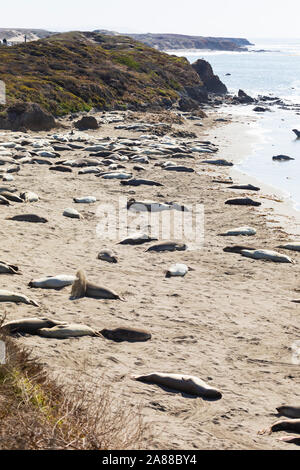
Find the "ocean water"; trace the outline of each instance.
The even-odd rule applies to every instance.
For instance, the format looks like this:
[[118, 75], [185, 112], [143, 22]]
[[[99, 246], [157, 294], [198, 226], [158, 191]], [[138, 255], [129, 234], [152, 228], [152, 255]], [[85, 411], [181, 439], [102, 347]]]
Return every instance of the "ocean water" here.
[[[300, 39], [287, 40], [279, 39], [261, 39], [248, 38], [255, 45], [250, 47], [248, 52], [196, 51], [178, 51], [169, 53], [187, 57], [191, 63], [201, 58], [210, 62], [214, 71], [226, 85], [230, 93], [237, 93], [240, 88], [252, 96], [257, 97], [257, 94], [277, 96], [283, 99], [290, 104], [300, 104]], [[296, 209], [300, 211], [300, 139], [296, 139], [292, 129], [296, 128], [300, 129], [300, 117], [295, 110], [283, 110], [275, 106], [270, 107], [271, 111], [261, 114], [253, 112], [253, 105], [248, 106], [237, 106], [223, 108], [230, 113], [257, 117], [257, 121], [249, 126], [249, 132], [260, 134], [259, 144], [253, 146], [251, 153], [244, 158], [236, 168], [242, 172], [250, 175], [284, 193], [286, 197], [290, 199]], [[283, 162], [274, 162], [271, 157], [282, 154], [295, 158], [295, 161]]]

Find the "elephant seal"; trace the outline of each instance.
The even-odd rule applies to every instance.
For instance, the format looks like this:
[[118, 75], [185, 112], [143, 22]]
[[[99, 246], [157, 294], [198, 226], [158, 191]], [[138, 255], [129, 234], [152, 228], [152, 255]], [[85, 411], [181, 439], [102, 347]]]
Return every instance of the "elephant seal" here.
[[295, 251], [300, 251], [300, 242], [292, 242], [287, 244], [279, 246], [278, 247], [278, 248], [290, 250]]
[[186, 172], [191, 173], [196, 171], [192, 168], [178, 165], [169, 165], [163, 168], [163, 170], [169, 171]]
[[133, 198], [132, 198], [128, 201], [127, 205], [127, 209], [132, 211], [139, 212], [159, 212], [168, 210], [168, 211], [173, 209], [175, 210], [188, 212], [187, 208], [179, 204], [171, 202], [172, 203], [163, 203], [151, 201], [137, 201]]
[[96, 331], [89, 327], [85, 325], [77, 324], [63, 324], [52, 327], [48, 328], [42, 328], [37, 331], [37, 335], [49, 338], [63, 339], [67, 339], [72, 337], [91, 336], [101, 336]]
[[260, 188], [250, 184], [246, 185], [233, 185], [228, 188], [231, 189], [237, 189], [241, 190], [260, 191]]
[[245, 257], [247, 257], [258, 260], [264, 260], [282, 263], [295, 263], [292, 259], [287, 256], [277, 252], [270, 250], [251, 250], [243, 249], [240, 254]]
[[28, 333], [33, 335], [36, 334], [38, 329], [45, 328], [50, 328], [64, 323], [58, 321], [46, 318], [24, 318], [26, 319], [15, 320], [7, 323], [3, 325], [1, 329], [6, 333], [13, 335], [16, 334], [24, 334]]
[[10, 204], [9, 200], [5, 198], [1, 193], [0, 195], [0, 205], [5, 205], [9, 206]]
[[136, 377], [135, 379], [142, 382], [147, 383], [151, 383], [160, 385], [178, 391], [183, 392], [190, 395], [199, 396], [204, 398], [217, 399], [221, 399], [222, 395], [220, 391], [212, 387], [211, 387], [198, 377], [186, 375], [179, 374], [175, 374], [159, 373], [155, 372], [150, 374], [142, 376]]
[[95, 203], [97, 200], [97, 198], [92, 196], [86, 196], [88, 197], [75, 198], [72, 200], [76, 203], [84, 204], [88, 204]]
[[209, 164], [223, 166], [227, 166], [232, 167], [234, 165], [233, 163], [228, 161], [224, 159], [220, 159], [216, 160], [209, 160], [201, 161], [202, 164]]
[[230, 199], [225, 202], [226, 205], [235, 205], [252, 206], [261, 206], [261, 203], [253, 200], [250, 198], [239, 198], [235, 199]]
[[73, 172], [73, 170], [69, 167], [61, 165], [55, 165], [57, 166], [53, 166], [49, 167], [50, 172], [51, 171], [66, 172]]
[[242, 250], [254, 250], [256, 249], [252, 247], [248, 247], [236, 245], [234, 246], [229, 246], [224, 248], [223, 251], [225, 252], [232, 253], [236, 253], [241, 254]]
[[163, 186], [163, 184], [151, 180], [141, 179], [131, 179], [129, 180], [121, 181], [120, 184], [126, 186], [138, 186], [142, 185], [155, 186]]
[[293, 406], [283, 405], [276, 408], [279, 414], [283, 416], [285, 416], [289, 418], [300, 418], [300, 406]]
[[8, 263], [0, 261], [0, 274], [16, 274], [20, 275], [19, 269], [18, 267], [13, 265], [9, 265]]
[[274, 156], [271, 158], [275, 161], [286, 161], [295, 160], [295, 159], [286, 155], [276, 155], [278, 156]]
[[125, 299], [121, 298], [120, 295], [115, 292], [114, 291], [104, 287], [95, 285], [87, 281], [85, 273], [81, 269], [76, 274], [77, 278], [73, 284], [71, 294], [71, 298], [75, 300], [84, 297], [88, 297], [98, 299], [109, 299], [125, 301]]
[[256, 234], [256, 230], [253, 228], [245, 226], [241, 227], [229, 230], [226, 232], [221, 234], [221, 236], [252, 236]]
[[20, 198], [27, 203], [38, 202], [39, 200], [39, 196], [33, 192], [28, 191], [20, 194]]
[[63, 211], [63, 216], [71, 218], [82, 219], [83, 217], [76, 209], [70, 208], [68, 208]]
[[12, 202], [22, 203], [24, 202], [22, 198], [10, 192], [1, 192], [1, 196], [6, 198], [8, 200]]
[[10, 218], [7, 218], [7, 220], [18, 221], [34, 223], [46, 223], [49, 221], [45, 218], [34, 214], [20, 214], [22, 215], [17, 215]]
[[118, 259], [116, 255], [110, 250], [102, 250], [98, 255], [98, 259], [100, 259], [100, 260], [112, 263], [118, 263]]
[[271, 426], [270, 428], [261, 430], [258, 434], [271, 434], [272, 432], [285, 431], [300, 433], [300, 419], [292, 419], [288, 420], [284, 420], [278, 421]]
[[163, 241], [165, 242], [160, 242], [149, 247], [146, 251], [147, 252], [151, 252], [176, 251], [184, 251], [187, 249], [187, 245], [181, 242], [173, 241]]
[[138, 234], [134, 234], [125, 239], [120, 242], [119, 243], [119, 244], [124, 245], [139, 245], [153, 241], [157, 241], [158, 239], [150, 236], [146, 234], [136, 233]]
[[147, 341], [151, 339], [151, 334], [144, 330], [125, 327], [122, 327], [111, 330], [109, 329], [103, 329], [100, 333], [107, 339], [112, 340], [116, 342], [121, 342], [125, 341], [130, 342], [142, 342]]
[[190, 269], [189, 267], [188, 267], [184, 264], [174, 264], [176, 265], [172, 265], [166, 272], [166, 276], [167, 278], [174, 277], [183, 277], [187, 274]]
[[300, 131], [296, 129], [291, 130], [296, 134], [297, 138], [300, 138]]
[[28, 285], [33, 288], [40, 288], [59, 289], [73, 284], [73, 282], [77, 279], [76, 276], [72, 275], [66, 275], [62, 274], [64, 275], [59, 275], [52, 277], [50, 276], [30, 281]]
[[7, 302], [20, 303], [24, 303], [28, 305], [32, 305], [38, 307], [39, 307], [39, 305], [36, 301], [32, 300], [30, 300], [27, 296], [17, 293], [1, 289], [0, 292], [0, 302]]

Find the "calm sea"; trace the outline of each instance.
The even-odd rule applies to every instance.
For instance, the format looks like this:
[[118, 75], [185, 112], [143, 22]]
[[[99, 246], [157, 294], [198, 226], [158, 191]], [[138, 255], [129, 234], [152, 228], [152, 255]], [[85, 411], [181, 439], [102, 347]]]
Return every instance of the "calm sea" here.
[[[248, 39], [256, 45], [249, 47], [249, 52], [193, 51], [176, 51], [175, 55], [186, 56], [191, 63], [201, 58], [209, 61], [215, 72], [226, 85], [230, 93], [237, 93], [240, 88], [255, 97], [259, 94], [278, 96], [289, 103], [300, 104], [300, 39], [287, 40], [277, 39]], [[300, 131], [300, 115], [291, 110], [282, 110], [275, 107], [271, 107], [272, 112], [259, 114], [252, 111], [253, 106], [240, 106], [225, 108], [231, 113], [258, 117], [257, 122], [250, 126], [249, 133], [257, 132], [263, 137], [258, 144], [253, 146], [252, 152], [238, 165], [237, 169], [252, 176], [265, 183], [283, 191], [287, 197], [291, 199], [295, 207], [300, 211], [300, 139], [297, 140], [291, 130], [297, 127]], [[295, 161], [283, 162], [274, 162], [271, 156], [283, 154], [293, 157]], [[259, 52], [263, 49], [267, 52]]]

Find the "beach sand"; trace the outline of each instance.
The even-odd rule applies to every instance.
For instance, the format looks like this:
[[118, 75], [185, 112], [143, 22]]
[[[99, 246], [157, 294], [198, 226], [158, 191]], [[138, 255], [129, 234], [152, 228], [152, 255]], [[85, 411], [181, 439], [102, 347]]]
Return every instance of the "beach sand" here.
[[[300, 367], [292, 363], [292, 344], [300, 338], [299, 321], [300, 305], [291, 302], [299, 297], [300, 253], [285, 252], [295, 260], [296, 264], [278, 264], [244, 258], [237, 254], [222, 252], [226, 245], [243, 245], [276, 250], [277, 246], [290, 239], [288, 232], [290, 226], [300, 236], [300, 217], [290, 214], [282, 202], [275, 202], [271, 189], [258, 193], [230, 190], [226, 185], [211, 182], [217, 176], [223, 178], [232, 175], [235, 182], [249, 178], [233, 173], [231, 169], [198, 164], [195, 160], [177, 160], [198, 170], [194, 173], [163, 172], [151, 162], [141, 176], [162, 182], [164, 187], [122, 187], [118, 181], [106, 181], [93, 175], [77, 176], [77, 169], [70, 174], [52, 172], [44, 165], [24, 165], [12, 184], [20, 190], [31, 190], [40, 195], [42, 201], [29, 206], [14, 204], [9, 207], [1, 206], [0, 234], [2, 242], [1, 258], [20, 267], [23, 276], [1, 276], [2, 289], [18, 290], [39, 302], [40, 308], [25, 305], [1, 304], [8, 320], [25, 317], [48, 316], [64, 321], [87, 324], [99, 330], [121, 326], [145, 328], [152, 332], [152, 340], [145, 343], [116, 343], [97, 337], [87, 337], [64, 340], [49, 339], [33, 336], [18, 338], [19, 343], [29, 348], [51, 375], [67, 386], [74, 384], [85, 387], [95, 383], [100, 392], [109, 384], [111, 397], [134, 410], [139, 408], [148, 426], [147, 437], [141, 447], [148, 449], [296, 449], [297, 445], [278, 442], [277, 438], [285, 433], [257, 436], [258, 431], [271, 425], [276, 419], [276, 407], [285, 403], [300, 404]], [[73, 196], [95, 195], [99, 202], [117, 202], [120, 196], [204, 205], [205, 213], [204, 245], [199, 249], [170, 253], [145, 253], [145, 246], [123, 246], [97, 238], [97, 205], [79, 205], [73, 203]], [[247, 136], [246, 125], [234, 118], [234, 123], [215, 123], [214, 119], [221, 116], [210, 113], [201, 129], [190, 122], [177, 128], [194, 131], [200, 139], [214, 141], [220, 148], [217, 158], [237, 159], [251, 150], [251, 137]], [[116, 290], [126, 298], [126, 302], [88, 299], [70, 300], [70, 287], [58, 291], [27, 288], [28, 281], [46, 275], [75, 274], [78, 268], [85, 269], [88, 279]], [[137, 382], [131, 377], [155, 371], [196, 375], [222, 391], [223, 397], [218, 401], [209, 401], [163, 390], [157, 386]], [[49, 224], [15, 223], [4, 218], [17, 214], [29, 212], [48, 217]], [[113, 136], [136, 137], [141, 134], [114, 129], [114, 124], [108, 124], [88, 133], [93, 137]], [[256, 237], [220, 237], [220, 233], [243, 224], [257, 229]], [[163, 271], [176, 262], [185, 264], [194, 269], [183, 278], [165, 278]], [[259, 208], [224, 205], [226, 199], [246, 195], [263, 203]], [[113, 248], [119, 257], [119, 263], [111, 265], [96, 258], [102, 248]], [[65, 207], [74, 207], [86, 217], [82, 220], [67, 219], [61, 215]], [[285, 214], [280, 221], [276, 217], [281, 211]], [[5, 132], [5, 139], [10, 140], [10, 134]]]

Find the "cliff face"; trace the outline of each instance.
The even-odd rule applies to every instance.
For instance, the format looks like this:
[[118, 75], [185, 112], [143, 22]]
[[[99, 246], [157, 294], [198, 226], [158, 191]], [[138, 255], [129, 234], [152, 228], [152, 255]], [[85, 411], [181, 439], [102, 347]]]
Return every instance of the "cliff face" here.
[[200, 59], [191, 65], [197, 73], [201, 79], [205, 86], [208, 92], [218, 94], [226, 94], [228, 90], [226, 86], [221, 81], [218, 76], [214, 75], [213, 70], [210, 64], [204, 60]]
[[228, 38], [192, 36], [175, 34], [130, 34], [129, 36], [135, 39], [159, 50], [168, 50], [191, 49], [206, 49], [215, 50], [238, 51], [248, 50], [244, 47], [251, 44], [247, 39], [241, 38]]
[[200, 76], [185, 58], [165, 54], [125, 36], [110, 36], [93, 33], [72, 32], [52, 36], [48, 38], [10, 47], [0, 47], [0, 78], [6, 85], [8, 106], [20, 101], [37, 103], [55, 115], [63, 115], [70, 112], [87, 111], [94, 107], [101, 109], [154, 109], [170, 107], [179, 101], [183, 109], [192, 109], [207, 99], [207, 91]]

